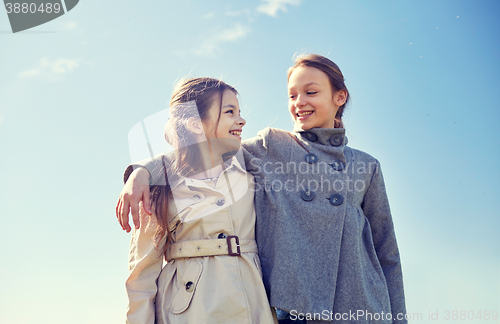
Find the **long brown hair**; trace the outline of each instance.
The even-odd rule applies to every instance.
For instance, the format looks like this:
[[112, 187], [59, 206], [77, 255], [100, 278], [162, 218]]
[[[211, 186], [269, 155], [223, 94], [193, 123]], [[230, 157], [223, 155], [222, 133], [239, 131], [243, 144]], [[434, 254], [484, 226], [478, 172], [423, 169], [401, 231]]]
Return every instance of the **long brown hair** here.
[[294, 69], [300, 66], [307, 66], [316, 68], [320, 70], [326, 74], [329, 80], [333, 93], [334, 93], [340, 90], [345, 90], [347, 93], [346, 101], [339, 109], [336, 114], [335, 119], [335, 128], [343, 128], [342, 116], [345, 108], [350, 98], [349, 92], [344, 82], [344, 78], [342, 73], [340, 69], [334, 62], [327, 58], [323, 56], [316, 54], [305, 54], [297, 57], [293, 66], [289, 68], [288, 73], [287, 79], [288, 81]]
[[[237, 95], [236, 89], [220, 80], [206, 77], [183, 79], [176, 86], [170, 101], [169, 120], [165, 127], [165, 139], [174, 149], [174, 153], [170, 156], [168, 164], [163, 166], [161, 177], [165, 177], [165, 185], [157, 186], [151, 186], [151, 206], [156, 216], [157, 222], [157, 227], [154, 237], [155, 244], [158, 250], [160, 241], [166, 236], [166, 243], [163, 251], [157, 250], [161, 254], [165, 253], [168, 243], [173, 241], [168, 222], [169, 211], [173, 212], [174, 208], [169, 208], [169, 198], [172, 199], [168, 176], [173, 177], [186, 176], [199, 168], [201, 159], [199, 149], [195, 146], [188, 147], [192, 141], [193, 135], [187, 127], [188, 118], [198, 115], [203, 123], [209, 118], [209, 110], [213, 103], [218, 101], [222, 107], [223, 92], [228, 89]], [[220, 108], [216, 124], [216, 129], [220, 118]], [[198, 110], [195, 115], [194, 109]], [[170, 178], [171, 182], [175, 180]]]

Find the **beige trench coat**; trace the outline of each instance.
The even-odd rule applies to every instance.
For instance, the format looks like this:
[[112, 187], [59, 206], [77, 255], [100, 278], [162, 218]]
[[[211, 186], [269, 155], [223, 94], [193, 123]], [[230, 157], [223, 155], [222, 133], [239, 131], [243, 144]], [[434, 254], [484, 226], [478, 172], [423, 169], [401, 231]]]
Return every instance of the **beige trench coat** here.
[[[175, 243], [167, 248], [167, 264], [162, 269], [163, 259], [158, 254], [152, 239], [156, 226], [155, 218], [141, 213], [141, 228], [133, 231], [129, 256], [129, 275], [126, 285], [129, 301], [127, 316], [127, 323], [198, 323], [237, 324], [254, 323], [275, 323], [274, 315], [270, 308], [262, 280], [262, 274], [255, 239], [255, 218], [253, 177], [241, 167], [236, 158], [232, 158], [231, 163], [216, 181], [183, 178], [171, 188], [174, 199], [169, 205], [175, 207], [169, 215], [169, 224]], [[229, 250], [233, 253], [237, 253], [236, 238], [219, 238], [227, 236], [238, 236], [241, 254], [237, 256], [227, 255]]]

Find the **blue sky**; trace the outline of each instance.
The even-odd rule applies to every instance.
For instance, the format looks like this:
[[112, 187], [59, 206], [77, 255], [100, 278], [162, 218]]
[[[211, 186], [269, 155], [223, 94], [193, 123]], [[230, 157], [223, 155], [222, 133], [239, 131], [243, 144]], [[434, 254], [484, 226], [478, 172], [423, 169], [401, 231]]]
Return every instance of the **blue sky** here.
[[107, 1], [83, 0], [71, 11], [57, 19], [24, 32], [12, 34], [6, 12], [0, 10], [0, 214], [3, 231], [0, 240], [4, 255], [0, 272], [0, 323], [123, 323], [126, 304], [125, 286], [129, 235], [121, 231], [113, 213], [122, 184], [123, 170], [130, 161], [128, 133], [136, 123], [166, 108], [175, 82], [184, 76], [219, 76], [238, 89], [243, 116], [248, 120], [242, 136], [247, 139], [268, 126], [291, 130], [292, 124], [287, 109], [286, 72], [297, 52], [319, 53], [339, 64], [353, 99], [344, 116], [350, 146], [368, 152], [382, 163], [402, 258], [408, 313], [423, 315], [412, 323], [438, 322], [428, 320], [429, 312], [436, 313], [443, 322], [447, 311], [500, 311], [499, 193], [500, 131], [497, 125], [500, 115], [498, 111], [500, 6], [497, 1], [321, 1], [292, 0], [242, 1]]

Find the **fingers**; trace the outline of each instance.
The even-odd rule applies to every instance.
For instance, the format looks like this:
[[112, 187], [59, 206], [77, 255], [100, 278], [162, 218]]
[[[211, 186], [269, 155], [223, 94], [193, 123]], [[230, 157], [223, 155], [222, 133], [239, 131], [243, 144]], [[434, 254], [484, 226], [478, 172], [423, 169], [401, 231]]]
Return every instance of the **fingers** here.
[[149, 190], [145, 190], [143, 194], [143, 205], [144, 209], [148, 215], [152, 215], [151, 209], [150, 196], [150, 192]]
[[123, 226], [121, 222], [121, 208], [122, 210], [121, 198], [119, 197], [115, 210], [116, 216], [119, 223], [122, 228], [122, 230], [124, 230]]
[[122, 228], [128, 233], [131, 231], [131, 227], [129, 225], [129, 211], [130, 207], [129, 204], [128, 199], [123, 199], [122, 197], [122, 208], [120, 217], [121, 221]]
[[131, 228], [129, 224], [129, 213], [132, 213], [132, 220], [136, 229], [140, 228], [140, 218], [139, 209], [141, 200], [147, 214], [151, 215], [149, 184], [149, 172], [143, 168], [139, 168], [132, 173], [123, 188], [115, 211], [119, 222], [122, 227], [127, 233], [131, 231]]
[[[136, 202], [132, 201], [130, 208], [132, 215], [133, 223], [135, 224], [135, 228], [138, 229], [140, 227], [139, 210], [139, 201]], [[128, 215], [127, 218], [127, 226], [129, 226], [128, 223]]]
[[115, 213], [118, 220], [119, 222], [119, 218], [120, 202], [120, 197], [117, 202], [117, 204], [115, 208]]

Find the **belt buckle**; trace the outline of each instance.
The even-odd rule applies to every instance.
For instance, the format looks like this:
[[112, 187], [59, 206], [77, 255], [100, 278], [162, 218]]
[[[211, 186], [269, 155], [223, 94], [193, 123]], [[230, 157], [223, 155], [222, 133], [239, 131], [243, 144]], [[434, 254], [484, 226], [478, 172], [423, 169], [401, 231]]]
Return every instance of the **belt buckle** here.
[[[228, 249], [228, 254], [231, 256], [240, 256], [241, 254], [238, 236], [227, 236], [226, 241], [227, 239]], [[236, 253], [232, 252], [232, 248], [231, 241], [232, 238], [234, 238], [236, 242]]]

